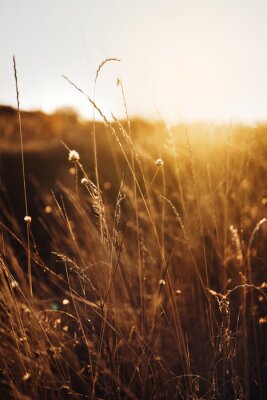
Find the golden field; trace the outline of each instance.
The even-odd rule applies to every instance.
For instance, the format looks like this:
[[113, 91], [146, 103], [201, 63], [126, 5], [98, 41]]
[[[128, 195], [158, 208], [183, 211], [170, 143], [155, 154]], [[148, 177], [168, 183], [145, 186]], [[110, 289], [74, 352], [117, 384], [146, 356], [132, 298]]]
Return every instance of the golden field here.
[[267, 161], [267, 126], [261, 125], [251, 127], [204, 124], [185, 124], [169, 127], [162, 121], [152, 122], [136, 119], [93, 121], [83, 121], [72, 111], [63, 109], [51, 115], [38, 112], [21, 112], [25, 181], [23, 185], [19, 120], [17, 111], [9, 107], [0, 107], [1, 224], [0, 325], [1, 350], [0, 363], [0, 399], [145, 399], [266, 399], [267, 387], [266, 239], [267, 193], [266, 181]]

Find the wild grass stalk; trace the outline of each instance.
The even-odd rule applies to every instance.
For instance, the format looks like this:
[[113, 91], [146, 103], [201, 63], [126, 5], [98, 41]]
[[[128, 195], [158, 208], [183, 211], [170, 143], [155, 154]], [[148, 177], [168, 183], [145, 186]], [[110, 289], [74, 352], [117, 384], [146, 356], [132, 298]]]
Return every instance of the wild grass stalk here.
[[32, 281], [31, 260], [30, 237], [30, 230], [31, 218], [29, 215], [28, 206], [26, 179], [25, 171], [24, 152], [22, 126], [20, 108], [19, 91], [17, 71], [16, 62], [15, 56], [13, 56], [13, 64], [14, 74], [16, 89], [17, 109], [18, 113], [19, 129], [20, 138], [21, 154], [22, 178], [23, 178], [24, 202], [25, 206], [25, 215], [24, 220], [26, 224], [27, 232], [27, 247], [28, 269], [28, 274], [29, 288], [31, 296], [33, 297]]

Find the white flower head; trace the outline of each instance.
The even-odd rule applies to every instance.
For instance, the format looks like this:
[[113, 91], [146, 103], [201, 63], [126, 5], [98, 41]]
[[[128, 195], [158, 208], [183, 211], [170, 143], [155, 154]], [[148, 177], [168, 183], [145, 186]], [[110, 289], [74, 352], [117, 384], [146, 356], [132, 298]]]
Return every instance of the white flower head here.
[[71, 150], [69, 151], [69, 155], [68, 157], [69, 161], [74, 162], [76, 162], [80, 160], [80, 156], [78, 152], [75, 150]]
[[32, 220], [33, 219], [29, 216], [27, 214], [24, 218], [24, 221], [28, 224], [30, 224]]
[[155, 165], [158, 167], [163, 167], [164, 165], [164, 163], [162, 159], [160, 158], [159, 158], [155, 161]]

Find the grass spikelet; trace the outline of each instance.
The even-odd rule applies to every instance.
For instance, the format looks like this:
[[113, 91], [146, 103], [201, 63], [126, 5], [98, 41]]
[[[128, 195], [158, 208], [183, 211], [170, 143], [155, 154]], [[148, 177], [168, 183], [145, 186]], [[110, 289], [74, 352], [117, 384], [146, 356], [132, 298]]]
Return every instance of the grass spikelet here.
[[95, 77], [95, 84], [97, 80], [100, 73], [100, 72], [104, 66], [106, 64], [110, 62], [120, 62], [121, 60], [117, 58], [113, 57], [115, 58], [109, 57], [111, 58], [107, 58], [100, 63], [97, 69]]

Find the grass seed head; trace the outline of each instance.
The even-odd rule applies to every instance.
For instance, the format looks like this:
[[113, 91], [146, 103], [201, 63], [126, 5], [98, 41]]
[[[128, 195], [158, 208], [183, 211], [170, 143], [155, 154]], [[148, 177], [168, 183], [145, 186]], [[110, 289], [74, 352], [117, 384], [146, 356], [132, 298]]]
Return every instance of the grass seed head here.
[[26, 215], [24, 218], [24, 221], [27, 223], [25, 224], [30, 224], [32, 222], [32, 218], [30, 216]]
[[84, 177], [84, 178], [81, 179], [81, 184], [85, 185], [85, 186], [89, 184], [89, 180], [88, 179]]
[[80, 156], [78, 152], [75, 150], [71, 150], [69, 151], [69, 155], [68, 157], [69, 161], [74, 162], [76, 162], [80, 160]]
[[164, 165], [164, 163], [162, 159], [160, 158], [159, 158], [155, 161], [155, 165], [160, 168], [161, 167], [165, 166]]

